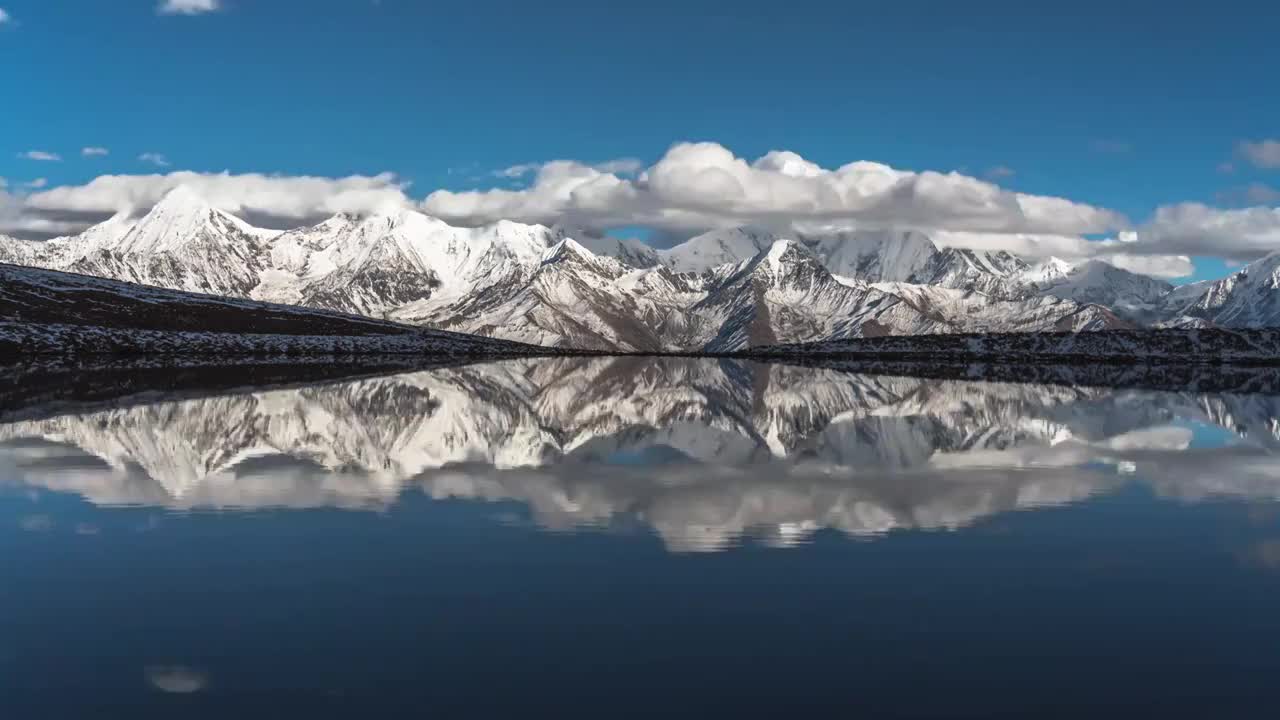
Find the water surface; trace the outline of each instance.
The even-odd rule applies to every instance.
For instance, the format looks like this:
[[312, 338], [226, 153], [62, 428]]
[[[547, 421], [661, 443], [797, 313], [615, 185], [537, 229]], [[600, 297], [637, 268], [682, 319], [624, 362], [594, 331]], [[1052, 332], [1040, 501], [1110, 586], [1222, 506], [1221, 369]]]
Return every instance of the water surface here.
[[264, 715], [280, 701], [310, 716], [434, 712], [457, 716], [743, 715], [826, 709], [846, 716], [957, 717], [1080, 715], [1267, 717], [1280, 664], [1280, 504], [1280, 396], [1245, 391], [1209, 393], [910, 377], [721, 360], [578, 358], [512, 361], [264, 387], [198, 392], [100, 392], [89, 402], [27, 402], [6, 409], [0, 438], [0, 704], [24, 717]]

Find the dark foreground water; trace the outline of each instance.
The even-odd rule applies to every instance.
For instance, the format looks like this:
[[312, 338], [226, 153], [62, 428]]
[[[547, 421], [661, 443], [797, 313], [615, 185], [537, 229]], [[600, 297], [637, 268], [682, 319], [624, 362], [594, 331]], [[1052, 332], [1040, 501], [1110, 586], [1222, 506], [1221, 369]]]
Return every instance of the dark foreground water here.
[[189, 717], [774, 717], [813, 712], [840, 717], [1275, 717], [1280, 682], [1280, 397], [923, 379], [708, 360], [564, 359], [508, 362], [279, 388], [170, 396], [150, 391], [104, 400], [10, 407], [0, 428], [0, 715], [6, 718]]

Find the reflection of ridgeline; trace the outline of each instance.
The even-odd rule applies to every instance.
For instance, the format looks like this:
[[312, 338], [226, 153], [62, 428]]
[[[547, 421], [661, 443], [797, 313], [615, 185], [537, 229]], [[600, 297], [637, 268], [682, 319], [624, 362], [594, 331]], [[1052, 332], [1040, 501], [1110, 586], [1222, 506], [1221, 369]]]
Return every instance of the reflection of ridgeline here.
[[1108, 362], [1065, 363], [1004, 361], [995, 363], [952, 358], [945, 354], [934, 354], [927, 360], [890, 360], [868, 357], [858, 359], [835, 356], [787, 356], [784, 362], [859, 373], [901, 375], [958, 380], [977, 380], [1136, 389], [1247, 394], [1251, 393], [1280, 394], [1280, 368], [1273, 363], [1259, 364], [1176, 362], [1119, 362], [1114, 358]]
[[[1169, 424], [1178, 419], [1220, 425], [1257, 448], [1275, 446], [1280, 397], [1204, 395], [861, 375], [821, 369], [720, 360], [621, 358], [525, 360], [439, 369], [324, 385], [142, 404], [0, 426], [0, 477], [82, 495], [95, 503], [201, 507], [361, 507], [388, 504], [407, 486], [421, 487], [432, 495], [521, 500], [545, 525], [558, 527], [602, 522], [621, 513], [642, 518], [676, 547], [715, 547], [751, 528], [783, 543], [824, 526], [860, 534], [900, 527], [955, 527], [1000, 510], [1073, 500], [1114, 484], [1117, 468], [1154, 471], [1184, 456], [1191, 431]], [[1218, 452], [1218, 462], [1246, 462], [1255, 468], [1249, 494], [1269, 494], [1266, 453], [1240, 448]]]

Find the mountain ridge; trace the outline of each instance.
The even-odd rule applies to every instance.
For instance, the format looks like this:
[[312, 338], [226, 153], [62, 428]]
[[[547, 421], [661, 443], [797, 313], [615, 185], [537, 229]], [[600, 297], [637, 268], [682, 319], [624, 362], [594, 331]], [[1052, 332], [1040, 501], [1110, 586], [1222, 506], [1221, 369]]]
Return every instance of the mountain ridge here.
[[1081, 331], [1166, 326], [1280, 326], [1280, 278], [1280, 262], [1249, 277], [1249, 270], [1189, 292], [1094, 259], [1076, 266], [1057, 260], [1034, 265], [1012, 255], [940, 247], [920, 231], [858, 230], [824, 235], [784, 237], [760, 228], [715, 229], [670, 249], [654, 249], [629, 240], [590, 236], [572, 237], [568, 229], [503, 221], [475, 228], [459, 228], [411, 209], [372, 215], [337, 214], [315, 225], [277, 232], [259, 229], [209, 204], [188, 188], [178, 187], [140, 219], [116, 216], [75, 236], [38, 243], [0, 237], [0, 261], [61, 270], [167, 288], [314, 307], [552, 347], [625, 352], [734, 351], [756, 346], [895, 335], [952, 333]]

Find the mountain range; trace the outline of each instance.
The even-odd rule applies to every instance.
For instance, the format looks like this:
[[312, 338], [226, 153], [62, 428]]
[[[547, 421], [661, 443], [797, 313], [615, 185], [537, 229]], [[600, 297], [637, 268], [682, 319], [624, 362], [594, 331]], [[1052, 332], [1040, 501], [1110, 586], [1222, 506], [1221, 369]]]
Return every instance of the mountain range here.
[[641, 242], [507, 221], [476, 228], [456, 227], [413, 210], [362, 216], [341, 213], [315, 225], [281, 232], [257, 228], [213, 206], [188, 187], [178, 187], [142, 217], [116, 216], [75, 236], [36, 242], [0, 237], [0, 262], [66, 271], [165, 288], [317, 308], [552, 347], [629, 351], [728, 351], [763, 345], [878, 336], [954, 333], [1077, 331], [1149, 327], [1258, 327], [1280, 326], [1280, 254], [1272, 254], [1219, 281], [1177, 287], [1095, 260], [1073, 264], [1054, 259], [1034, 265], [1009, 253], [940, 248], [922, 232], [874, 230], [786, 238], [758, 228], [715, 229], [669, 249], [656, 249]]

